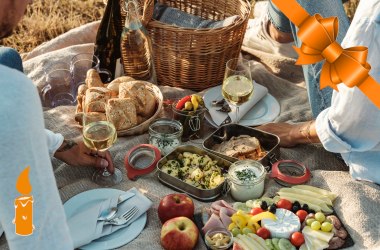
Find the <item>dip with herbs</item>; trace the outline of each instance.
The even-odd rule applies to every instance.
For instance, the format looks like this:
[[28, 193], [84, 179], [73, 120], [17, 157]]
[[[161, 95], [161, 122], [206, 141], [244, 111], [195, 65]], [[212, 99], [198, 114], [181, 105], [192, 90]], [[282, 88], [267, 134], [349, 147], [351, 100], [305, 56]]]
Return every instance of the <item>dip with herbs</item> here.
[[264, 190], [264, 183], [266, 172], [263, 166], [260, 162], [251, 160], [242, 160], [234, 163], [230, 166], [228, 174], [228, 179], [230, 183], [231, 189], [231, 194], [234, 199], [238, 201], [246, 201], [252, 199], [260, 198]]

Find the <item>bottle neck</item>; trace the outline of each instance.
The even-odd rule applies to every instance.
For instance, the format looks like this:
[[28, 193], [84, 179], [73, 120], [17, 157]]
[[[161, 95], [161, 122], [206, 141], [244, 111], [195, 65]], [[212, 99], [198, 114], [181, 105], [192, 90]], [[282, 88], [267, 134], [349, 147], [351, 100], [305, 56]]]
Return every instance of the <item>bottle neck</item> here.
[[136, 30], [141, 29], [142, 24], [141, 23], [138, 10], [138, 6], [136, 2], [133, 0], [126, 0], [125, 3], [126, 14], [126, 18], [124, 27], [129, 30]]

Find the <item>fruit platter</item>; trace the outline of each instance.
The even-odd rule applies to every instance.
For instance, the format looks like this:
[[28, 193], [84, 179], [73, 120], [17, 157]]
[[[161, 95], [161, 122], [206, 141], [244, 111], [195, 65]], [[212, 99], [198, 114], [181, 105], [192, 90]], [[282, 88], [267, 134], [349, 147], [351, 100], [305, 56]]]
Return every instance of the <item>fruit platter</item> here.
[[[246, 250], [254, 249], [265, 250], [307, 250], [340, 249], [352, 246], [354, 242], [333, 210], [333, 203], [337, 196], [332, 192], [319, 188], [307, 185], [296, 185], [291, 187], [285, 187], [278, 190], [276, 196], [272, 197], [262, 197], [258, 199], [239, 202], [229, 203], [223, 200], [219, 200], [212, 203], [209, 207], [205, 207], [199, 215], [195, 216], [197, 226], [199, 227], [204, 239], [206, 245], [210, 249], [223, 249]], [[229, 242], [223, 242], [219, 235], [216, 241], [208, 235], [215, 230], [220, 231], [225, 230], [224, 234], [227, 237], [231, 236], [232, 245], [227, 247]]]

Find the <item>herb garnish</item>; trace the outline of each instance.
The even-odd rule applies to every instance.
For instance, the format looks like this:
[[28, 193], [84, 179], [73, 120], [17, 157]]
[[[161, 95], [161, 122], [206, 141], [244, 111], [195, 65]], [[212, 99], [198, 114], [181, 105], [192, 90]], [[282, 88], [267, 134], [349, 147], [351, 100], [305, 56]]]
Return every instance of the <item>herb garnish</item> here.
[[256, 178], [256, 174], [250, 169], [244, 169], [240, 171], [236, 171], [236, 175], [238, 179], [243, 181], [252, 180]]

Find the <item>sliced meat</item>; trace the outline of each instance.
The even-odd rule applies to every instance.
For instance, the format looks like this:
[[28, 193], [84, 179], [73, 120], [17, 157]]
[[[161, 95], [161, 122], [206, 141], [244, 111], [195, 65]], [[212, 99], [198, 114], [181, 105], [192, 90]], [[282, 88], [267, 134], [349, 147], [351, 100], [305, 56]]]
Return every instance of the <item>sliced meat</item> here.
[[221, 202], [223, 206], [231, 209], [235, 211], [233, 207], [231, 206], [233, 205], [231, 205], [227, 202], [223, 200], [221, 200]]
[[232, 222], [231, 217], [227, 214], [228, 208], [225, 208], [225, 207], [220, 210], [220, 218], [225, 228], [229, 228], [228, 227], [231, 223]]
[[236, 214], [236, 210], [232, 209], [234, 208], [222, 207], [219, 212], [219, 216], [221, 216], [222, 212], [223, 213], [229, 216], [230, 218], [235, 212]]
[[205, 234], [208, 230], [215, 228], [224, 228], [224, 226], [222, 222], [218, 216], [214, 214], [212, 214], [210, 218], [207, 223], [206, 223], [202, 229], [202, 230]]

